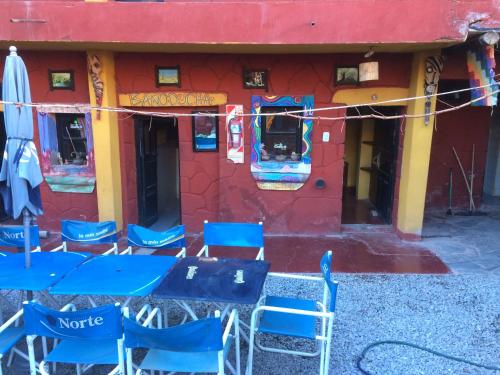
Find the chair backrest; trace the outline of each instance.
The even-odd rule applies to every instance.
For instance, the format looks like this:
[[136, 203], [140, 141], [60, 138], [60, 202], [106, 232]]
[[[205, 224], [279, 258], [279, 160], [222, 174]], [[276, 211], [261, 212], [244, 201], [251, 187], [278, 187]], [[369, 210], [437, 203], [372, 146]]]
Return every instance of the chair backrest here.
[[330, 293], [330, 297], [329, 310], [331, 312], [335, 311], [336, 298], [338, 285], [337, 282], [333, 281], [331, 277], [332, 252], [333, 251], [327, 251], [322, 257], [320, 263], [320, 269], [326, 284]]
[[117, 243], [117, 233], [116, 222], [112, 221], [98, 222], [91, 222], [71, 220], [62, 220], [61, 223], [62, 230], [61, 232], [63, 241], [87, 244], [98, 244]]
[[218, 222], [216, 223], [204, 222], [204, 245], [247, 247], [264, 247], [263, 226], [262, 224], [245, 223], [230, 223]]
[[[23, 226], [0, 226], [0, 246], [5, 247], [9, 247], [24, 248], [24, 230]], [[30, 228], [30, 239], [31, 247], [40, 247], [39, 229], [38, 225], [31, 225]]]
[[184, 225], [177, 226], [169, 229], [170, 230], [159, 232], [155, 231], [133, 224], [128, 224], [128, 245], [132, 246], [161, 249], [172, 248], [179, 248], [186, 247], [185, 233], [185, 229]]
[[53, 310], [39, 304], [32, 302], [25, 302], [23, 306], [24, 312], [25, 331], [27, 335], [36, 335], [61, 339], [94, 339], [98, 340], [107, 339], [121, 339], [123, 332], [121, 310], [119, 305], [107, 305], [94, 308], [76, 311], [68, 311], [62, 312], [58, 310]]
[[124, 318], [124, 334], [125, 338], [124, 343], [126, 348], [147, 348], [180, 352], [195, 352], [218, 351], [222, 350], [223, 346], [222, 337], [222, 326], [220, 318], [207, 318], [164, 329], [156, 329], [144, 327], [131, 318]]

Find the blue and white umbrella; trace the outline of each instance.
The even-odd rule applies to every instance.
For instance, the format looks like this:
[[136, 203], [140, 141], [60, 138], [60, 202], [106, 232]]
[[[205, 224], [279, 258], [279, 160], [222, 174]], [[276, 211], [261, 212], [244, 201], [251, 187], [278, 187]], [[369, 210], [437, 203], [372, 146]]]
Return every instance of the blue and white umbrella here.
[[6, 102], [12, 102], [20, 104], [4, 104], [4, 116], [7, 140], [0, 173], [0, 192], [2, 196], [6, 212], [16, 220], [23, 212], [23, 218], [26, 261], [26, 267], [30, 268], [30, 247], [29, 228], [31, 220], [31, 215], [39, 215], [43, 213], [39, 186], [43, 179], [41, 172], [36, 148], [33, 139], [33, 123], [32, 108], [21, 103], [31, 103], [30, 87], [26, 67], [21, 57], [17, 55], [16, 47], [9, 47], [10, 54], [6, 59], [3, 76], [2, 99]]

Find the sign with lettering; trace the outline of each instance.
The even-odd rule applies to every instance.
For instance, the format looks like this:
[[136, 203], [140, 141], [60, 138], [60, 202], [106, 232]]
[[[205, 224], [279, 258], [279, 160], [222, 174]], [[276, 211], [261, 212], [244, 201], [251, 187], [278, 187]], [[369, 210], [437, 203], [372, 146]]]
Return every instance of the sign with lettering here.
[[[5, 247], [15, 247], [24, 248], [24, 230], [23, 226], [0, 226], [0, 246]], [[37, 225], [33, 226], [30, 226], [30, 238], [31, 246], [34, 247], [40, 246], [39, 233], [39, 229]]]
[[62, 230], [61, 235], [63, 241], [76, 242], [80, 242], [88, 244], [114, 243], [117, 242], [117, 233], [116, 224], [114, 221], [98, 222], [88, 222], [72, 220], [61, 220], [61, 226]]
[[138, 93], [122, 94], [119, 95], [119, 105], [127, 107], [188, 107], [211, 106], [223, 105], [227, 103], [227, 94], [223, 93], [195, 92], [182, 92], [177, 91], [173, 92]]
[[90, 338], [98, 340], [109, 339], [118, 339], [122, 337], [122, 319], [120, 306], [114, 305], [110, 305], [100, 306], [95, 308], [76, 311], [67, 311], [63, 312], [56, 310], [52, 310], [43, 306], [33, 302], [23, 304], [25, 320], [25, 333], [44, 336], [61, 339], [86, 339]]

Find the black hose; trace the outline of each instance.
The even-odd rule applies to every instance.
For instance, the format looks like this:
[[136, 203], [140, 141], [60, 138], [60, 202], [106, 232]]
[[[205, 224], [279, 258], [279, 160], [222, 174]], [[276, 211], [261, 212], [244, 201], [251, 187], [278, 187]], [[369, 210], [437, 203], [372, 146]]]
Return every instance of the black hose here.
[[364, 360], [366, 353], [376, 346], [385, 345], [397, 345], [406, 346], [418, 349], [432, 354], [438, 356], [443, 357], [455, 361], [460, 362], [489, 370], [496, 371], [500, 371], [500, 367], [497, 366], [481, 364], [467, 360], [463, 358], [453, 356], [443, 353], [408, 342], [392, 340], [387, 340], [381, 341], [374, 342], [367, 346], [363, 351], [357, 360], [357, 367], [362, 374], [367, 375], [373, 375], [362, 367], [361, 362]]

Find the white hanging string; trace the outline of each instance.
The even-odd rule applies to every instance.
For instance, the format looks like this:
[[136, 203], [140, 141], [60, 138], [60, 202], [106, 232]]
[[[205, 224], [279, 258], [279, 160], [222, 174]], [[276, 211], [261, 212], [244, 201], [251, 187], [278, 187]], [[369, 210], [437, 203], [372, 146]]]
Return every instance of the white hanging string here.
[[[90, 112], [91, 110], [129, 114], [130, 116], [137, 115], [160, 117], [194, 117], [198, 116], [225, 117], [226, 113], [201, 112], [193, 113], [181, 113], [132, 109], [123, 107], [106, 107], [75, 103], [74, 104], [62, 103], [28, 103], [0, 100], [0, 104], [23, 106], [42, 109], [49, 106], [76, 110], [83, 112]], [[490, 84], [468, 88], [461, 89], [428, 95], [393, 99], [375, 102], [315, 108], [307, 109], [313, 113], [345, 109], [354, 108], [359, 112], [359, 107], [367, 107], [425, 99], [429, 97], [436, 97], [474, 90], [493, 86], [498, 84], [498, 80]], [[329, 117], [321, 116], [322, 120], [331, 120], [329, 121], [356, 119], [365, 119], [370, 118], [386, 120], [390, 119], [413, 118], [419, 118], [427, 116], [433, 116], [457, 110], [496, 94], [500, 91], [497, 90], [462, 104], [441, 110], [436, 110], [430, 113], [391, 115], [383, 115], [378, 112], [370, 114], [364, 115]], [[260, 113], [259, 116], [288, 116], [300, 119], [317, 120], [320, 116], [302, 116], [303, 110], [288, 111], [283, 112], [271, 113]], [[256, 114], [250, 113], [241, 113], [240, 117], [252, 117]]]

